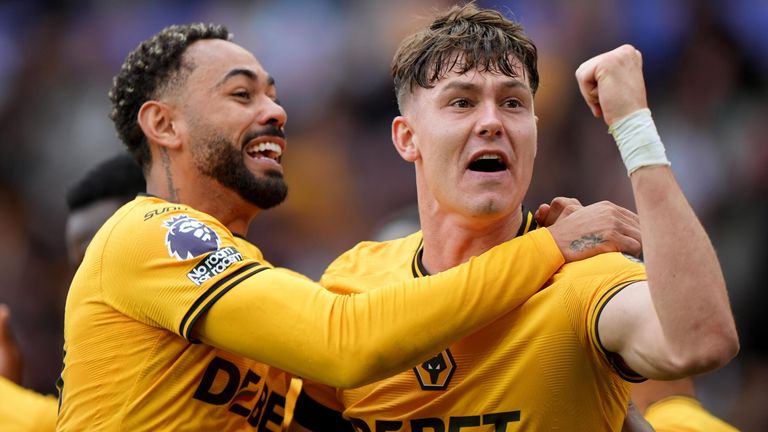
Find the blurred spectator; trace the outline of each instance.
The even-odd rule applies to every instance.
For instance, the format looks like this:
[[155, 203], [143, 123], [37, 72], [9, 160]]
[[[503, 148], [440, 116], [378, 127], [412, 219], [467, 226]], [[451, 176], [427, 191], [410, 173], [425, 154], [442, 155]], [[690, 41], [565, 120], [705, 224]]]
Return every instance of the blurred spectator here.
[[[23, 376], [25, 385], [51, 393], [61, 357], [62, 293], [69, 278], [61, 233], [65, 219], [64, 190], [87, 168], [121, 148], [106, 116], [111, 72], [118, 69], [124, 53], [166, 24], [197, 21], [226, 23], [243, 45], [253, 50], [277, 79], [280, 98], [290, 114], [288, 125], [289, 146], [285, 157], [291, 194], [285, 205], [264, 215], [249, 232], [276, 263], [317, 277], [330, 260], [373, 231], [397, 209], [415, 201], [411, 169], [391, 151], [389, 123], [396, 109], [387, 70], [396, 43], [436, 7], [452, 3], [445, 0], [388, 2], [328, 0], [203, 1], [57, 2], [11, 0], [0, 3], [0, 220], [0, 301], [11, 305], [24, 356], [35, 371], [51, 371], [48, 375]], [[606, 199], [633, 208], [627, 185], [609, 180], [617, 175], [599, 170], [606, 159], [619, 157], [605, 141], [611, 139], [579, 102], [573, 73], [578, 64], [598, 52], [628, 41], [643, 50], [651, 103], [674, 169], [712, 237], [724, 267], [742, 340], [742, 352], [732, 366], [697, 381], [700, 397], [711, 411], [744, 430], [768, 430], [764, 387], [768, 388], [767, 327], [761, 305], [767, 304], [759, 273], [768, 260], [764, 246], [768, 236], [768, 36], [768, 4], [763, 0], [583, 0], [481, 0], [480, 6], [497, 8], [519, 19], [540, 46], [542, 83], [537, 97], [542, 149], [526, 204], [530, 207], [550, 200], [554, 194], [572, 195], [586, 202]], [[293, 233], [295, 240], [273, 237], [272, 232]]]

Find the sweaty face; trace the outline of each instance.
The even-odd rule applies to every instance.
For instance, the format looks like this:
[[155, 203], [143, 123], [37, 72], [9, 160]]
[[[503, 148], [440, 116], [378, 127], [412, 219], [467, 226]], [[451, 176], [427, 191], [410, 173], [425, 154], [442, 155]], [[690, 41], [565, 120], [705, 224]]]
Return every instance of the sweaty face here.
[[417, 87], [407, 99], [403, 118], [412, 133], [410, 138], [414, 151], [420, 201], [426, 202], [435, 212], [459, 213], [471, 218], [494, 216], [505, 217], [519, 210], [523, 198], [530, 183], [536, 150], [537, 133], [532, 94], [524, 73], [518, 64], [519, 77], [511, 77], [495, 73], [470, 71], [464, 74], [452, 72], [429, 89]]
[[221, 185], [235, 192], [244, 200], [262, 209], [274, 207], [285, 199], [287, 191], [280, 162], [286, 144], [283, 129], [287, 117], [277, 99], [274, 81], [250, 52], [231, 42], [220, 40], [205, 40], [193, 43], [184, 55], [192, 66], [181, 101], [180, 106], [188, 127], [188, 136], [193, 163], [202, 175], [214, 179]]

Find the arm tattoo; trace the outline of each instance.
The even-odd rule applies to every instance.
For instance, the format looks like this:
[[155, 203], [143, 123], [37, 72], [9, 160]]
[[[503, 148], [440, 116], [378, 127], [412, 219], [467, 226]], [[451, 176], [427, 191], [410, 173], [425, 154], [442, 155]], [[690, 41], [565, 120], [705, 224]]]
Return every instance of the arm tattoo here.
[[580, 252], [586, 250], [584, 249], [592, 248], [600, 244], [606, 242], [601, 235], [592, 233], [584, 236], [579, 239], [575, 240], [570, 243], [570, 249], [574, 251]]
[[165, 171], [170, 202], [177, 202], [177, 192], [174, 186], [172, 173], [170, 167], [170, 159], [166, 149], [161, 147], [161, 153], [163, 166]]

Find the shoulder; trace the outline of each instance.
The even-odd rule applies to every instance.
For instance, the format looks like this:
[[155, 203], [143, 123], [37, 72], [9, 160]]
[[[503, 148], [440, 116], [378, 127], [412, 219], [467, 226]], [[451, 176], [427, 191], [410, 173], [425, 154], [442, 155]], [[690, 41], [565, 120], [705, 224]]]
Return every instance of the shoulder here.
[[645, 267], [641, 260], [625, 254], [617, 252], [599, 254], [590, 258], [565, 264], [554, 277], [555, 280], [566, 278], [577, 278], [607, 276], [625, 273], [640, 275], [645, 275]]
[[403, 273], [403, 269], [409, 269], [415, 254], [421, 243], [421, 231], [402, 238], [381, 242], [365, 241], [359, 243], [349, 250], [343, 253], [331, 263], [325, 271], [320, 283], [327, 288], [332, 288], [337, 285], [342, 284], [348, 279], [358, 279], [381, 280], [397, 277], [412, 277], [411, 273]]
[[[216, 219], [209, 215], [184, 205], [172, 203], [150, 196], [141, 196], [122, 207], [105, 225], [105, 234], [101, 245], [107, 255], [126, 256], [137, 254], [144, 256], [160, 253], [181, 261], [187, 260], [221, 248], [223, 243], [230, 244], [234, 242], [231, 232]], [[116, 252], [111, 255], [109, 251]]]

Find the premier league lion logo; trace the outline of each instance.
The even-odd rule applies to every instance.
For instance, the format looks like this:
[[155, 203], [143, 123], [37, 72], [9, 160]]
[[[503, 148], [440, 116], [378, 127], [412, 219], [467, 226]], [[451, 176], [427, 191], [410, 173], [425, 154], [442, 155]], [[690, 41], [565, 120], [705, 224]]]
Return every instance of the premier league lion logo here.
[[220, 245], [220, 239], [215, 231], [203, 223], [187, 215], [174, 216], [164, 222], [162, 226], [168, 229], [165, 240], [165, 243], [171, 256], [179, 260], [185, 260], [193, 258], [209, 252], [218, 250]]

